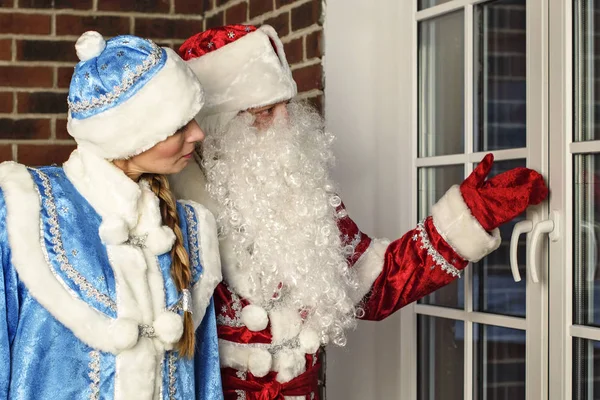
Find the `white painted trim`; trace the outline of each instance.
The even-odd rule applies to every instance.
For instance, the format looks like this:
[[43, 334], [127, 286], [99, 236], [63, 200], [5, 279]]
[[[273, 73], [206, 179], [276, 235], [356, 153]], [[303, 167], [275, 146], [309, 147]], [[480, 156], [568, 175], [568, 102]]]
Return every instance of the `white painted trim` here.
[[494, 153], [494, 161], [499, 161], [519, 159], [525, 159], [528, 154], [527, 148], [518, 148], [516, 149], [499, 150], [490, 152], [478, 152], [466, 154], [460, 154], [428, 157], [416, 158], [415, 161], [415, 166], [420, 167], [430, 167], [462, 164], [469, 163], [477, 163], [481, 161], [487, 153]]
[[575, 337], [596, 341], [600, 341], [600, 328], [578, 325], [571, 325], [569, 331], [569, 336], [570, 334], [569, 340]]
[[435, 317], [464, 321], [481, 324], [490, 325], [520, 330], [526, 330], [526, 319], [522, 318], [482, 312], [467, 312], [463, 310], [423, 304], [415, 304], [414, 309], [415, 313]]

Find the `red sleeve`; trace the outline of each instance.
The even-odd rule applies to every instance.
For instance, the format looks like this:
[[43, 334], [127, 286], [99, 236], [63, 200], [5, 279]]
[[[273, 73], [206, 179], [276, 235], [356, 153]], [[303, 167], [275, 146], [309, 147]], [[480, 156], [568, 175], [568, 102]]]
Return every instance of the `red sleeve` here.
[[371, 320], [380, 320], [390, 315], [402, 307], [429, 294], [453, 281], [460, 275], [460, 271], [467, 266], [468, 262], [455, 252], [436, 230], [431, 216], [422, 223], [399, 239], [389, 244], [383, 256], [383, 266], [381, 272], [374, 282], [362, 305], [364, 312], [362, 319]]

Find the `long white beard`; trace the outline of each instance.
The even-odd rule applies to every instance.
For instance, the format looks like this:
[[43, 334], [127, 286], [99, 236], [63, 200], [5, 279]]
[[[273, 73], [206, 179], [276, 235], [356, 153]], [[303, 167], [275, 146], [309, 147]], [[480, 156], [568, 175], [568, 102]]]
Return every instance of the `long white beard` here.
[[208, 191], [221, 207], [217, 220], [221, 235], [229, 236], [241, 268], [248, 272], [252, 287], [252, 296], [259, 299], [263, 307], [269, 308], [281, 283], [283, 287], [278, 305], [307, 311], [306, 324], [320, 333], [322, 343], [332, 342], [341, 345], [345, 345], [345, 330], [355, 326], [355, 307], [348, 295], [357, 285], [342, 249], [335, 208], [341, 203], [328, 176], [328, 169], [334, 158], [330, 148], [333, 136], [323, 131], [324, 121], [310, 106], [292, 102], [288, 106], [289, 120], [277, 119], [269, 130], [259, 132], [252, 127], [253, 117], [246, 113], [236, 117], [216, 135], [208, 135], [203, 144], [203, 157], [208, 183]]

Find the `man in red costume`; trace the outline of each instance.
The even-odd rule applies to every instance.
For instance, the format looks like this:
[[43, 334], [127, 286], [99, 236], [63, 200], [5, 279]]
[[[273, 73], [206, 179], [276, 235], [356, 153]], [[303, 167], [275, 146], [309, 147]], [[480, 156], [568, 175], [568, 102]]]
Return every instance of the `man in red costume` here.
[[208, 30], [190, 38], [180, 47], [180, 54], [199, 78], [205, 90], [206, 104], [197, 119], [207, 136], [193, 163], [172, 181], [173, 189], [178, 197], [198, 201], [214, 211], [220, 231], [220, 248], [224, 280], [215, 292], [223, 383], [226, 400], [318, 399], [319, 348], [329, 343], [343, 346], [346, 342], [345, 332], [355, 326], [356, 319], [381, 320], [402, 307], [453, 281], [470, 261], [477, 261], [497, 248], [500, 240], [497, 227], [519, 215], [531, 204], [537, 204], [546, 198], [547, 190], [542, 177], [535, 171], [519, 168], [486, 180], [494, 158], [487, 155], [470, 177], [459, 186], [454, 186], [433, 206], [432, 215], [396, 241], [371, 238], [362, 232], [348, 215], [329, 176], [328, 169], [333, 158], [330, 148], [332, 136], [324, 131], [324, 122], [315, 110], [299, 102], [290, 101], [296, 94], [296, 87], [279, 38], [271, 27], [233, 25]]

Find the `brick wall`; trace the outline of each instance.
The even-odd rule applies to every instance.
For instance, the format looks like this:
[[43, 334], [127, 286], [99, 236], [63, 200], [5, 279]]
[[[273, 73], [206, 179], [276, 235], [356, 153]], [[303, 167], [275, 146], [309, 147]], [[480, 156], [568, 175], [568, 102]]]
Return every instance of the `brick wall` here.
[[322, 0], [59, 0], [0, 0], [0, 161], [13, 160], [30, 165], [60, 163], [66, 159], [74, 147], [74, 143], [66, 131], [66, 96], [73, 68], [77, 60], [73, 46], [80, 34], [87, 30], [97, 30], [107, 37], [119, 34], [133, 34], [152, 39], [161, 45], [176, 48], [188, 37], [206, 28], [235, 23], [270, 24], [277, 30], [282, 38], [300, 92], [299, 97], [312, 99], [318, 107], [322, 108], [323, 81], [321, 64], [322, 46]]

